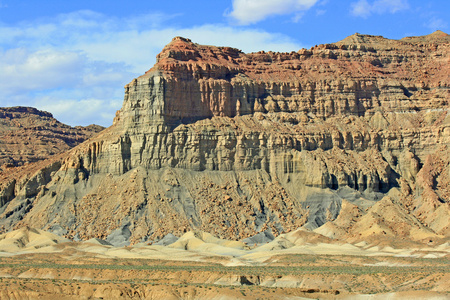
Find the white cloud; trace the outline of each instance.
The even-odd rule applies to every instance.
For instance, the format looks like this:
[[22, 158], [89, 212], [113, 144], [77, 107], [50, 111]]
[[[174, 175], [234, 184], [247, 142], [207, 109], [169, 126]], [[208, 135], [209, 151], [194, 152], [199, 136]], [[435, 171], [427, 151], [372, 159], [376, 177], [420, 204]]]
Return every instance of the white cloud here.
[[246, 25], [259, 22], [273, 15], [283, 15], [295, 13], [297, 13], [310, 9], [319, 0], [233, 0], [232, 4], [233, 8], [229, 16], [236, 20], [241, 25]]
[[320, 9], [316, 11], [316, 16], [321, 16], [325, 14], [326, 14], [327, 11], [322, 9]]
[[[124, 82], [130, 81], [134, 74], [124, 68], [124, 64], [115, 64], [91, 60], [84, 53], [75, 52], [59, 51], [55, 49], [39, 50], [33, 52], [23, 48], [13, 48], [0, 54], [0, 88], [2, 92], [0, 99], [1, 106], [32, 106], [52, 112], [61, 121], [73, 125], [87, 125], [93, 123], [105, 125], [111, 124], [114, 113], [120, 106], [122, 95]], [[116, 103], [115, 108], [107, 104], [111, 102]], [[93, 104], [85, 104], [90, 101]]]
[[355, 3], [352, 3], [352, 8], [351, 13], [356, 16], [365, 17], [369, 16], [371, 13], [371, 5], [365, 0], [361, 0]]
[[351, 14], [355, 16], [362, 17], [366, 18], [367, 17], [374, 13], [378, 14], [391, 13], [395, 13], [399, 11], [408, 9], [409, 5], [407, 0], [377, 0], [370, 3], [366, 0], [360, 0], [351, 4]]
[[446, 28], [447, 28], [448, 24], [447, 22], [439, 18], [431, 18], [428, 22], [424, 24], [427, 27], [434, 31], [438, 30], [442, 30]]
[[286, 51], [298, 50], [302, 46], [286, 36], [255, 30], [236, 28], [219, 24], [187, 28], [163, 27], [164, 20], [174, 17], [157, 14], [144, 15], [122, 19], [110, 17], [90, 11], [80, 11], [62, 15], [49, 19], [23, 23], [13, 26], [0, 25], [0, 87], [0, 106], [27, 105], [50, 111], [61, 121], [73, 125], [87, 125], [93, 123], [107, 126], [111, 124], [116, 110], [120, 109], [123, 99], [123, 86], [152, 67], [156, 60], [156, 56], [167, 43], [175, 36], [184, 36], [198, 43], [238, 47], [246, 52], [263, 50]]
[[10, 49], [0, 54], [0, 88], [7, 93], [16, 93], [22, 91], [37, 90], [55, 88], [63, 84], [67, 85], [71, 87], [79, 82], [78, 77], [80, 77], [84, 62], [82, 57], [76, 53], [70, 52], [61, 52], [50, 50], [40, 50], [35, 52], [31, 52], [23, 48]]
[[[90, 98], [78, 100], [60, 98], [56, 98], [52, 95], [48, 96], [45, 96], [39, 99], [36, 104], [39, 109], [52, 112], [56, 117], [63, 119], [70, 124], [80, 124], [87, 125], [95, 123], [95, 124], [99, 124], [98, 120], [111, 122], [114, 117], [117, 107], [121, 107], [122, 101], [118, 100], [111, 100]], [[93, 122], [94, 120], [98, 122]]]

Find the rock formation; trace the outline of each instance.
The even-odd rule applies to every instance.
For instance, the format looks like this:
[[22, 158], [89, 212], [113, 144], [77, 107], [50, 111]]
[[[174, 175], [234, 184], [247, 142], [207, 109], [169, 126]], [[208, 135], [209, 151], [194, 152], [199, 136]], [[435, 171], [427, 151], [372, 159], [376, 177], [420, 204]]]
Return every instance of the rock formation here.
[[[373, 229], [380, 218], [368, 216], [383, 213], [386, 207], [396, 207], [391, 217], [409, 222], [404, 232], [406, 239], [419, 232], [423, 238], [448, 236], [450, 223], [449, 166], [450, 125], [449, 102], [450, 71], [449, 64], [450, 37], [441, 31], [427, 36], [392, 40], [381, 37], [356, 34], [339, 42], [288, 53], [261, 52], [246, 54], [234, 48], [197, 45], [186, 38], [176, 37], [159, 53], [155, 66], [126, 86], [123, 107], [116, 115], [113, 125], [94, 138], [57, 157], [14, 173], [4, 173], [0, 179], [0, 224], [4, 231], [28, 225], [77, 239], [102, 238], [117, 244], [158, 239], [169, 233], [177, 235], [192, 229], [202, 230], [223, 238], [239, 239], [270, 231], [275, 235], [304, 226], [312, 230], [325, 224], [337, 232], [327, 235], [358, 239], [359, 229], [367, 235], [384, 235], [387, 231]], [[352, 222], [345, 222], [338, 215], [345, 203], [345, 214], [352, 204], [358, 210]]]
[[0, 172], [10, 168], [45, 159], [52, 155], [64, 152], [88, 139], [105, 128], [97, 125], [71, 127], [61, 123], [55, 119], [51, 113], [41, 111], [31, 107], [7, 107], [0, 109]]

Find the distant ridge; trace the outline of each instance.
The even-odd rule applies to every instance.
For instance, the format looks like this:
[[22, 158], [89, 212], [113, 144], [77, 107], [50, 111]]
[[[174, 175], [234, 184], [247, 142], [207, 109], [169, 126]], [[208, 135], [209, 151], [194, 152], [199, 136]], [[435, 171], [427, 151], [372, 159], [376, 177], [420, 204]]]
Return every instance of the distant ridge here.
[[446, 43], [450, 42], [450, 35], [444, 32], [438, 30], [428, 35], [422, 36], [405, 37], [401, 39], [397, 40], [393, 39], [388, 39], [382, 36], [368, 35], [364, 34], [356, 33], [336, 43], [338, 45], [363, 44], [375, 48], [379, 49], [388, 48], [398, 44], [401, 48], [401, 43], [405, 42], [412, 43], [429, 43], [433, 42], [440, 43]]
[[438, 30], [426, 36], [414, 36], [402, 38], [401, 41], [414, 42], [418, 43], [429, 42], [434, 42], [441, 43], [450, 42], [450, 35], [440, 30]]
[[79, 126], [73, 127], [64, 124], [55, 119], [51, 113], [31, 107], [26, 107], [19, 106], [0, 108], [0, 149], [0, 172], [10, 168], [45, 159], [52, 155], [63, 152], [81, 143], [104, 129], [103, 127], [96, 125], [90, 125], [86, 127]]

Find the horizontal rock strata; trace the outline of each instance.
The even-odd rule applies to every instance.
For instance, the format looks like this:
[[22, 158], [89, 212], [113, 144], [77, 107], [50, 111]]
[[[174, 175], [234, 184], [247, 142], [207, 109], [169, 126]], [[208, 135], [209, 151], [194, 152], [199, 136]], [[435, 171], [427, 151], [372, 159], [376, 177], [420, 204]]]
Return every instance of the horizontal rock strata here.
[[[200, 229], [225, 238], [243, 238], [268, 230], [276, 234], [304, 226], [313, 229], [338, 219], [343, 199], [363, 208], [373, 207], [378, 212], [384, 210], [374, 204], [389, 192], [389, 199], [381, 203], [398, 206], [424, 227], [423, 231], [442, 236], [448, 234], [450, 215], [448, 187], [450, 172], [448, 150], [450, 143], [449, 87], [450, 83], [449, 52], [449, 36], [441, 31], [428, 36], [391, 40], [380, 37], [356, 34], [337, 43], [318, 46], [289, 53], [262, 52], [247, 54], [232, 48], [199, 45], [178, 36], [161, 51], [154, 67], [126, 86], [123, 107], [116, 115], [114, 124], [96, 137], [36, 169], [24, 168], [15, 174], [3, 174], [0, 191], [0, 223], [5, 231], [25, 224], [54, 231], [72, 238], [88, 239], [94, 237], [134, 242], [159, 238], [170, 232], [177, 234], [193, 229]], [[357, 233], [333, 226], [356, 237]]]

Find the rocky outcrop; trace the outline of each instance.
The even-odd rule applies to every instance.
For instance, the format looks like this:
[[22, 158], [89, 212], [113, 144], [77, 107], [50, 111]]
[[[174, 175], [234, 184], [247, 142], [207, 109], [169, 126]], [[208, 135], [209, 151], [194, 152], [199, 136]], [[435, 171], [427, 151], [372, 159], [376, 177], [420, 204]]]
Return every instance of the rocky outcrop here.
[[30, 107], [6, 107], [0, 109], [0, 172], [15, 167], [45, 159], [52, 155], [64, 152], [88, 139], [105, 128], [97, 125], [71, 127], [61, 123], [55, 119], [51, 113], [43, 111]]
[[[438, 223], [425, 215], [422, 204], [431, 201], [441, 217], [450, 211], [446, 185], [427, 175], [437, 170], [431, 160], [450, 144], [449, 87], [449, 35], [437, 33], [429, 36], [394, 41], [379, 37], [356, 34], [339, 42], [288, 53], [261, 52], [249, 54], [227, 47], [201, 46], [179, 36], [162, 50], [154, 67], [126, 86], [123, 107], [116, 115], [113, 126], [105, 130], [96, 137], [48, 163], [49, 167], [39, 169], [25, 168], [2, 179], [0, 221], [5, 231], [24, 224], [62, 233], [71, 238], [107, 238], [134, 242], [162, 237], [168, 233], [180, 234], [191, 229], [200, 229], [225, 238], [243, 238], [271, 230], [275, 235], [304, 226], [312, 229], [337, 219], [344, 199], [365, 208], [372, 206], [392, 189], [398, 190], [401, 195], [393, 205], [398, 205], [420, 224], [415, 227], [427, 232], [445, 234], [449, 219], [441, 218]], [[438, 169], [446, 173], [448, 157], [443, 157]]]

